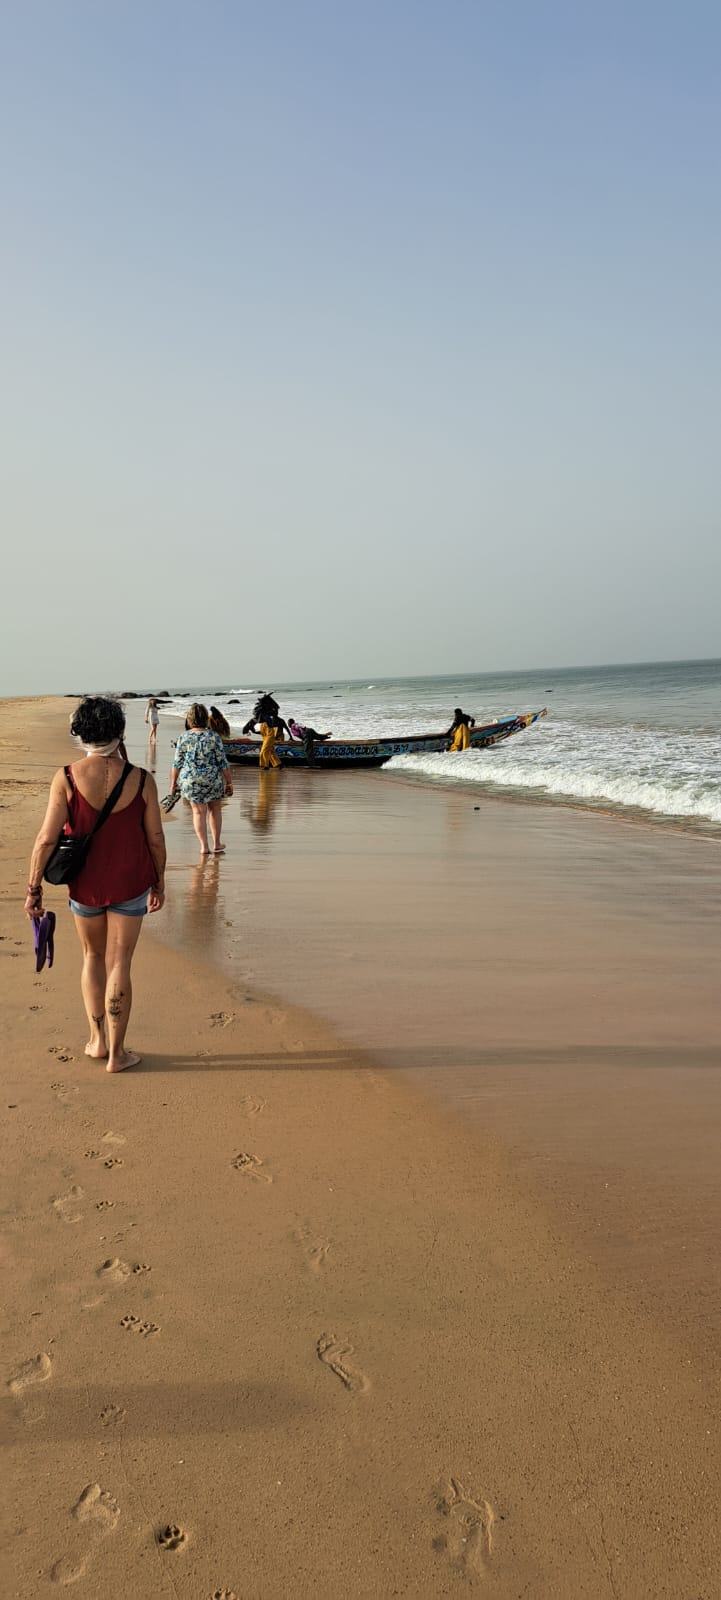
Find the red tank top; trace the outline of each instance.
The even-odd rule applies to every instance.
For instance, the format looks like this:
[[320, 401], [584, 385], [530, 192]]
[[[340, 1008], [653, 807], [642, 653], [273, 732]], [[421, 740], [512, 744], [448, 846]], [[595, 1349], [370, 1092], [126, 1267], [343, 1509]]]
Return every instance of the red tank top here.
[[[155, 883], [156, 874], [143, 826], [145, 803], [143, 792], [145, 775], [143, 771], [139, 791], [128, 806], [112, 812], [94, 838], [81, 873], [69, 886], [70, 898], [81, 904], [91, 906], [106, 906], [133, 899], [143, 893]], [[72, 769], [68, 767], [67, 772], [72, 791], [68, 806], [68, 820], [64, 832], [82, 837], [91, 831], [99, 814], [75, 786]]]

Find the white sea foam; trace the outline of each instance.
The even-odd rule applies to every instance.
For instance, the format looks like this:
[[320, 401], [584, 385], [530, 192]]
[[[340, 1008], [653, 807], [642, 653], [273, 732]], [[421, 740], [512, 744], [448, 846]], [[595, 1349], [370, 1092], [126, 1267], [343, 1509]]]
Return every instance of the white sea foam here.
[[386, 771], [407, 772], [417, 778], [454, 785], [472, 784], [490, 790], [512, 792], [526, 790], [534, 791], [539, 797], [544, 795], [569, 801], [611, 805], [636, 810], [645, 810], [659, 815], [705, 819], [721, 824], [721, 785], [708, 780], [693, 783], [676, 780], [665, 783], [647, 781], [631, 772], [615, 777], [590, 769], [585, 771], [555, 770], [542, 764], [533, 769], [511, 761], [492, 770], [483, 753], [470, 752], [460, 758], [448, 755], [393, 758]]
[[635, 729], [622, 736], [598, 728], [535, 729], [489, 751], [469, 751], [462, 754], [393, 758], [386, 771], [405, 772], [436, 783], [482, 786], [492, 792], [533, 792], [536, 796], [648, 812], [669, 817], [702, 819], [721, 824], [720, 742], [712, 736], [688, 735], [683, 738]]

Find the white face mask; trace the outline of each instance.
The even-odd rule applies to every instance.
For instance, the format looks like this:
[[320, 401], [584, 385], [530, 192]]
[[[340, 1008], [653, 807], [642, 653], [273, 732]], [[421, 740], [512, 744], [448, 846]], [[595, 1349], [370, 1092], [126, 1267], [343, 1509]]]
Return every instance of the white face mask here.
[[95, 755], [103, 757], [110, 757], [117, 751], [121, 740], [117, 738], [105, 744], [97, 745], [83, 746], [87, 756], [91, 756]]

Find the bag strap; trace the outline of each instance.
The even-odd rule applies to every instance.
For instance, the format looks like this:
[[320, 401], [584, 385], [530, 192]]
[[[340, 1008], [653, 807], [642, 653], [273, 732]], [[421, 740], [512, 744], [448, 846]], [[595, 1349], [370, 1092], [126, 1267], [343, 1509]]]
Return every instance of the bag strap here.
[[132, 769], [132, 764], [126, 761], [122, 774], [105, 803], [101, 812], [87, 838], [92, 839], [105, 822], [121, 794], [127, 778]]
[[141, 796], [143, 794], [147, 773], [146, 769], [140, 769], [140, 783], [138, 792]]
[[76, 787], [72, 773], [72, 768], [69, 764], [64, 767], [64, 773], [72, 791], [74, 792]]

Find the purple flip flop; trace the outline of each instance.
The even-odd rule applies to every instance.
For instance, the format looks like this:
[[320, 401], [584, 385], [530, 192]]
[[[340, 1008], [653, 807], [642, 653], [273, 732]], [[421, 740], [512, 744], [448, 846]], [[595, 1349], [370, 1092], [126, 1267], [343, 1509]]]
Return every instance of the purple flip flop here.
[[52, 968], [54, 956], [54, 934], [56, 922], [56, 914], [51, 911], [44, 913], [42, 917], [33, 921], [34, 944], [36, 957], [36, 972], [40, 972], [45, 965], [47, 959], [48, 968]]

